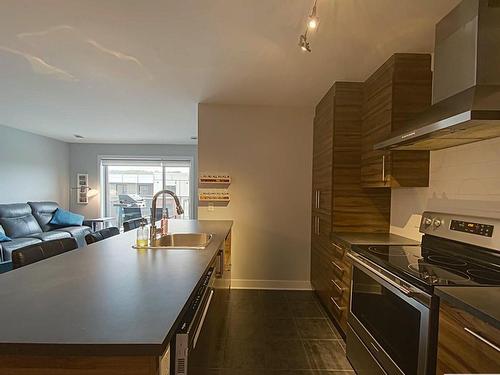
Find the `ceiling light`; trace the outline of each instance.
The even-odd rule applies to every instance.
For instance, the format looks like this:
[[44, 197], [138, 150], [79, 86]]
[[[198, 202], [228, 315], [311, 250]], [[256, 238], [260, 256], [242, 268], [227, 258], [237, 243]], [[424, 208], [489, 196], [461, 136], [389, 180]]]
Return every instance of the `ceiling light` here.
[[307, 25], [308, 28], [312, 30], [316, 29], [318, 27], [319, 23], [319, 17], [317, 17], [316, 12], [316, 0], [315, 2], [312, 11], [308, 18]]
[[300, 35], [299, 42], [299, 47], [305, 52], [311, 52], [311, 50], [309, 42], [307, 40], [307, 29], [306, 32], [302, 35]]

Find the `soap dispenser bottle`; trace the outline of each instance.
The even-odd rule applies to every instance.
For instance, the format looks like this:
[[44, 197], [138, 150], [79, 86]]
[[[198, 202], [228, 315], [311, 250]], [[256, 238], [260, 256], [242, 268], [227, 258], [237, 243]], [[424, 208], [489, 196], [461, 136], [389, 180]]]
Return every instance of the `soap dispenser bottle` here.
[[162, 211], [161, 228], [161, 232], [162, 236], [167, 235], [168, 231], [168, 217], [167, 212], [165, 208], [164, 207]]
[[137, 230], [136, 246], [139, 248], [144, 248], [148, 246], [148, 228], [146, 227], [146, 223], [143, 219], [140, 224], [140, 226]]

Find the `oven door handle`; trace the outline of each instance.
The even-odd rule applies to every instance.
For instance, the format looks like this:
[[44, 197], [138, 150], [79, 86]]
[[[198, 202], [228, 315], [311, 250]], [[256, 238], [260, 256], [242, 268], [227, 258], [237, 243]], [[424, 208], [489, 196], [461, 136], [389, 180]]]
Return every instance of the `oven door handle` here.
[[369, 264], [362, 260], [358, 257], [348, 252], [347, 256], [356, 263], [362, 266], [379, 277], [392, 286], [397, 289], [404, 294], [408, 296], [412, 295], [412, 291], [398, 284], [376, 269], [374, 268]]
[[198, 324], [193, 341], [193, 349], [195, 348], [200, 334], [203, 327], [206, 316], [211, 303], [212, 298], [214, 293], [214, 289], [210, 289], [208, 298], [203, 310], [202, 316]]

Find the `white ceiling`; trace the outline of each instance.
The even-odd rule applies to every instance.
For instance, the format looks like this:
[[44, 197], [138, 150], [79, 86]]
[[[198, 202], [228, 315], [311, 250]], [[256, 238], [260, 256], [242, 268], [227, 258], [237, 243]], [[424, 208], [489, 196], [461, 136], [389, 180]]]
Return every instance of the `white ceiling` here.
[[319, 29], [311, 38], [312, 54], [304, 53], [296, 46], [313, 0], [9, 0], [1, 0], [0, 5], [0, 123], [74, 143], [74, 133], [85, 136], [84, 142], [141, 143], [196, 143], [189, 138], [197, 133], [197, 102], [228, 104], [314, 106], [335, 80], [363, 80], [380, 64], [394, 52], [430, 52], [433, 48], [434, 26], [459, 0], [318, 0]]

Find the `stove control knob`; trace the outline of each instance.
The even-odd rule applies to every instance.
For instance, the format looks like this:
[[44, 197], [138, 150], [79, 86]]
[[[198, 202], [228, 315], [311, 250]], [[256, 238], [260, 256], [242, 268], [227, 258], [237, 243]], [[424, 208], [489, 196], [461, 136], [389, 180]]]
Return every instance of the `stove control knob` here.
[[434, 220], [433, 224], [435, 228], [437, 228], [441, 226], [442, 224], [442, 220], [440, 219], [434, 219]]
[[429, 227], [432, 223], [432, 219], [430, 218], [425, 218], [423, 222], [425, 227]]

